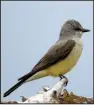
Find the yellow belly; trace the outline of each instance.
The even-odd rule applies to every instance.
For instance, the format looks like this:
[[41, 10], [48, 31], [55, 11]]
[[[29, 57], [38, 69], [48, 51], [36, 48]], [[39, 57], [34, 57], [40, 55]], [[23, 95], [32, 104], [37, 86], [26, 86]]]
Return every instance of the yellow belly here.
[[39, 78], [51, 75], [52, 76], [59, 76], [59, 74], [64, 74], [71, 70], [76, 64], [82, 52], [82, 45], [81, 41], [78, 40], [76, 45], [75, 45], [73, 49], [66, 59], [63, 60], [57, 63], [52, 66], [51, 66], [46, 69], [36, 73], [36, 74], [29, 78], [26, 82], [33, 80], [39, 79]]
[[47, 69], [48, 74], [54, 76], [58, 76], [60, 74], [64, 74], [71, 70], [76, 64], [81, 54], [82, 50], [82, 44], [78, 44], [80, 43], [76, 44], [75, 46], [67, 58], [50, 67]]

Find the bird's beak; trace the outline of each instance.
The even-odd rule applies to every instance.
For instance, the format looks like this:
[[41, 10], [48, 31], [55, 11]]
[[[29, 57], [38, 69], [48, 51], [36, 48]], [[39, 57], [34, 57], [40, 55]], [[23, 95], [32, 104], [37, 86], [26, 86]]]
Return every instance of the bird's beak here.
[[91, 30], [83, 28], [82, 31], [83, 32], [89, 32]]

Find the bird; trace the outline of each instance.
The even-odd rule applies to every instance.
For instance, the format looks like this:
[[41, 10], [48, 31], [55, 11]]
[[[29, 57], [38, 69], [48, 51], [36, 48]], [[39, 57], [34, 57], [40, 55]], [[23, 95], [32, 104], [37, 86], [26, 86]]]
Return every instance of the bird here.
[[81, 39], [81, 38], [83, 34], [83, 33], [91, 31], [89, 29], [83, 28], [81, 24], [77, 20], [71, 19], [66, 21], [65, 22], [62, 26], [60, 31], [58, 40], [57, 40], [47, 52], [38, 62], [29, 73], [27, 73], [21, 77], [19, 79], [18, 77], [18, 82], [12, 87], [7, 91], [4, 93], [3, 97], [5, 97], [7, 96], [23, 84], [28, 82], [31, 81], [47, 76], [50, 76], [63, 78], [64, 76], [64, 74], [68, 73], [77, 63], [82, 53], [83, 47], [83, 43]]

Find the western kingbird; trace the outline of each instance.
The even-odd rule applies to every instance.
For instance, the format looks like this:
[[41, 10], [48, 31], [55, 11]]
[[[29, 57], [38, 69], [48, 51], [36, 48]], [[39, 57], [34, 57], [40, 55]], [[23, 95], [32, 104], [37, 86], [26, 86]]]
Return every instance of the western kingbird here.
[[20, 86], [24, 83], [26, 83], [26, 82], [41, 78], [42, 77], [49, 76], [49, 75], [57, 77], [58, 76], [63, 75], [72, 69], [76, 64], [82, 52], [83, 47], [81, 39], [83, 33], [86, 32], [90, 31], [90, 30], [83, 28], [79, 22], [75, 20], [69, 20], [67, 21], [66, 21], [64, 25], [62, 27], [60, 32], [60, 36], [59, 39], [48, 51], [40, 60], [34, 67], [30, 72], [23, 76], [18, 79], [18, 83], [16, 84], [6, 92], [4, 93], [4, 97], [8, 96], [11, 93]]

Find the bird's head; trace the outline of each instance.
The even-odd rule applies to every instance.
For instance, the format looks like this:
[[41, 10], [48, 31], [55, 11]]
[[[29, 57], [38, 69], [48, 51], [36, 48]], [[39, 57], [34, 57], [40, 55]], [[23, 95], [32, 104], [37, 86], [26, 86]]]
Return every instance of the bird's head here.
[[69, 20], [67, 21], [66, 21], [62, 27], [60, 34], [60, 36], [64, 36], [67, 35], [67, 36], [71, 35], [75, 35], [79, 37], [81, 37], [84, 32], [89, 32], [91, 30], [83, 28], [82, 26], [78, 21], [74, 20]]

